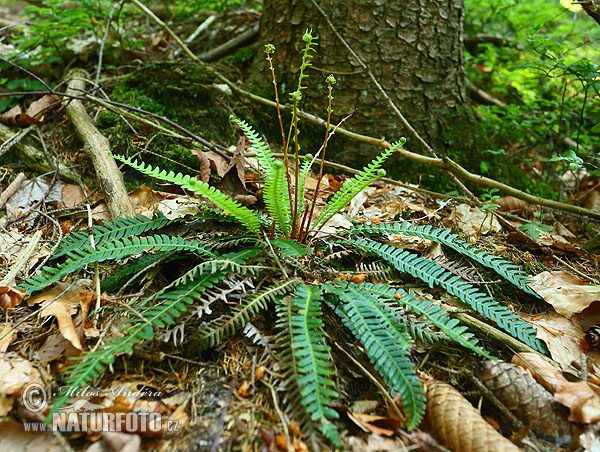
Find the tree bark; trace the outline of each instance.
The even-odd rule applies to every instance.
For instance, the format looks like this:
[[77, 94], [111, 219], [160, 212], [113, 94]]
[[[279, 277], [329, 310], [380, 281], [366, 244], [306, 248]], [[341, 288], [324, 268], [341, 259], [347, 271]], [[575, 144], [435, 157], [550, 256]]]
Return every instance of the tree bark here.
[[[414, 127], [436, 150], [443, 151], [460, 143], [457, 137], [467, 132], [463, 124], [461, 133], [455, 134], [454, 126], [472, 121], [462, 105], [466, 102], [462, 35], [464, 6], [462, 0], [418, 0], [414, 2], [391, 2], [383, 0], [320, 0], [320, 4], [334, 25], [361, 59], [365, 62], [386, 91]], [[261, 25], [261, 35], [264, 43], [272, 43], [278, 48], [274, 58], [279, 85], [283, 91], [282, 100], [287, 101], [288, 93], [295, 90], [303, 45], [302, 36], [307, 28], [313, 28], [313, 35], [319, 36], [319, 44], [313, 66], [318, 71], [310, 71], [309, 88], [303, 92], [302, 108], [321, 117], [326, 106], [325, 77], [330, 73], [334, 74], [338, 82], [334, 92], [334, 108], [340, 118], [355, 111], [345, 126], [353, 130], [362, 131], [393, 141], [406, 134], [367, 75], [335, 36], [331, 28], [310, 0], [290, 2], [283, 0], [265, 0]], [[357, 144], [348, 142], [342, 152], [356, 152]], [[407, 147], [418, 150], [416, 143], [409, 141]]]

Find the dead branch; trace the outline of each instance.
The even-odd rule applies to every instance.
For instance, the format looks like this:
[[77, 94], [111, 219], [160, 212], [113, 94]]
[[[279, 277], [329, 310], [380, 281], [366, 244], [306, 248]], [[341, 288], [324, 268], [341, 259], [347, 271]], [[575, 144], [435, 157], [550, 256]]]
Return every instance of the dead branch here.
[[256, 39], [259, 34], [259, 25], [257, 24], [228, 41], [210, 50], [199, 55], [198, 58], [203, 61], [207, 62], [214, 61], [230, 53], [236, 49]]
[[[133, 216], [135, 212], [127, 195], [122, 176], [114, 159], [108, 155], [110, 148], [109, 140], [99, 132], [88, 115], [81, 101], [73, 99], [66, 106], [67, 115], [74, 125], [77, 132], [84, 145], [85, 151], [91, 160], [96, 173], [110, 213], [112, 217]], [[67, 79], [69, 79], [67, 93], [78, 94], [85, 89], [85, 79], [90, 78], [83, 70], [75, 69], [68, 73]]]

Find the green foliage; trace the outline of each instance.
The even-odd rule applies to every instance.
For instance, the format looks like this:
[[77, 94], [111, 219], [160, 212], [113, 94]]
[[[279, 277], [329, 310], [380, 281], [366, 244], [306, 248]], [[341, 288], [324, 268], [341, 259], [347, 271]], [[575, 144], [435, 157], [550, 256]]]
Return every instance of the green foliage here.
[[216, 324], [206, 331], [200, 331], [200, 350], [206, 349], [220, 344], [241, 329], [261, 311], [265, 310], [269, 304], [279, 299], [292, 290], [298, 284], [297, 280], [292, 279], [276, 283], [245, 298], [240, 305], [235, 308], [233, 314], [220, 318]]
[[[600, 103], [592, 101], [600, 91], [600, 82], [597, 76], [599, 65], [598, 55], [593, 43], [600, 39], [600, 28], [578, 5], [566, 9], [561, 3], [538, 0], [523, 2], [516, 0], [490, 1], [467, 0], [465, 17], [466, 67], [468, 78], [486, 92], [503, 101], [507, 105], [478, 105], [477, 109], [487, 134], [497, 147], [506, 149], [506, 158], [490, 157], [488, 168], [492, 177], [497, 177], [501, 166], [497, 162], [509, 162], [537, 169], [535, 179], [526, 184], [528, 190], [549, 197], [551, 193], [546, 187], [550, 184], [557, 190], [561, 183], [552, 161], [559, 159], [566, 163], [565, 170], [570, 166], [568, 155], [578, 156], [581, 160], [575, 163], [597, 171], [596, 151], [600, 143], [600, 134], [593, 127], [600, 122]], [[514, 185], [523, 183], [523, 176], [512, 175], [510, 182]], [[576, 141], [579, 146], [565, 146], [564, 136]], [[492, 35], [501, 39], [481, 39]]]
[[339, 417], [338, 413], [329, 406], [331, 400], [339, 396], [334, 389], [335, 383], [332, 377], [334, 373], [329, 360], [330, 348], [325, 342], [325, 335], [322, 329], [324, 327], [321, 304], [322, 298], [322, 292], [319, 287], [300, 284], [294, 295], [293, 302], [298, 312], [291, 317], [291, 324], [292, 346], [300, 375], [298, 383], [301, 388], [302, 404], [310, 416], [312, 421], [320, 423], [323, 435], [331, 441], [337, 447], [341, 447], [336, 426], [328, 419], [335, 419]]
[[169, 172], [140, 163], [136, 160], [132, 160], [126, 157], [115, 155], [111, 155], [116, 159], [147, 175], [176, 184], [184, 188], [206, 197], [218, 207], [231, 215], [235, 218], [252, 232], [256, 234], [260, 233], [260, 223], [256, 215], [249, 209], [238, 202], [233, 200], [222, 192], [202, 181], [195, 179], [188, 175], [176, 174], [173, 171]]
[[538, 351], [545, 352], [544, 346], [536, 337], [536, 330], [532, 326], [520, 319], [520, 317], [477, 289], [441, 267], [436, 262], [424, 258], [405, 250], [394, 248], [386, 244], [363, 238], [350, 238], [351, 242], [368, 252], [382, 258], [393, 265], [400, 271], [408, 273], [425, 282], [431, 287], [439, 285], [475, 310], [494, 322], [502, 329]]
[[356, 226], [353, 231], [380, 234], [384, 233], [393, 234], [401, 234], [419, 237], [439, 243], [450, 248], [455, 251], [472, 259], [484, 266], [493, 270], [514, 285], [523, 291], [539, 298], [538, 294], [532, 290], [529, 284], [531, 280], [517, 265], [498, 256], [490, 253], [478, 248], [466, 241], [461, 239], [449, 229], [441, 229], [435, 228], [430, 225], [420, 226], [415, 226], [407, 222], [402, 223], [384, 224], [376, 224], [368, 223]]
[[[14, 56], [23, 62], [29, 62], [39, 64], [68, 63], [74, 56], [98, 51], [114, 4], [109, 0], [81, 0], [79, 7], [65, 7], [64, 0], [44, 0], [38, 5], [28, 5], [27, 12], [29, 26], [27, 32], [15, 35], [12, 39], [16, 49]], [[139, 14], [135, 7], [127, 5], [121, 7], [117, 14], [113, 14], [112, 27], [105, 43], [105, 54], [109, 55], [118, 50], [129, 50], [138, 49], [142, 44], [139, 25], [131, 19], [133, 14]], [[123, 26], [123, 21], [127, 21], [127, 26]]]
[[[84, 388], [101, 375], [107, 366], [112, 364], [118, 355], [132, 352], [135, 345], [154, 338], [154, 329], [174, 324], [176, 319], [207, 289], [212, 287], [225, 276], [225, 273], [217, 272], [201, 273], [193, 280], [182, 286], [178, 286], [175, 290], [162, 294], [157, 304], [135, 310], [138, 315], [127, 320], [128, 325], [123, 329], [121, 337], [113, 337], [106, 339], [99, 346], [79, 357], [74, 358], [75, 362], [67, 370], [66, 388]], [[65, 393], [61, 395], [55, 400], [48, 418], [68, 401], [69, 395]]]
[[424, 330], [424, 327], [429, 324], [434, 326], [446, 335], [449, 339], [466, 348], [471, 350], [477, 354], [488, 359], [492, 358], [490, 354], [479, 346], [471, 333], [467, 333], [467, 327], [460, 325], [458, 320], [450, 318], [446, 312], [440, 307], [425, 300], [420, 301], [416, 299], [413, 293], [406, 293], [404, 290], [386, 285], [376, 284], [361, 284], [363, 290], [371, 293], [375, 296], [380, 297], [380, 302], [385, 303], [389, 310], [395, 310], [393, 304], [403, 305], [409, 308], [416, 314], [424, 317], [427, 322], [411, 322], [408, 331], [415, 340], [421, 340], [425, 339], [431, 342], [435, 340], [431, 334]]
[[290, 239], [274, 239], [270, 241], [272, 245], [279, 250], [284, 257], [301, 257], [313, 253], [312, 249], [307, 246]]
[[196, 241], [187, 241], [180, 237], [170, 237], [166, 235], [157, 235], [148, 237], [139, 237], [116, 239], [99, 244], [95, 249], [89, 245], [85, 245], [78, 249], [69, 252], [66, 262], [56, 267], [44, 267], [41, 276], [34, 276], [17, 287], [30, 293], [42, 289], [55, 282], [59, 281], [66, 276], [78, 271], [91, 263], [120, 259], [127, 256], [138, 254], [148, 250], [163, 251], [190, 251], [200, 255], [214, 256], [212, 252], [202, 246]]
[[165, 263], [178, 257], [170, 251], [166, 252], [144, 255], [120, 267], [108, 278], [101, 280], [101, 291], [112, 291], [121, 289], [127, 283], [129, 279], [139, 274], [138, 279], [143, 272], [160, 262]]
[[408, 350], [412, 342], [406, 331], [406, 326], [401, 323], [393, 310], [389, 310], [383, 302], [377, 297], [363, 289], [361, 285], [351, 284], [342, 289], [326, 284], [325, 289], [337, 295], [341, 302], [336, 308], [336, 312], [357, 338], [363, 345], [366, 353], [376, 369], [382, 376], [386, 384], [392, 391], [392, 396], [396, 393], [400, 394], [409, 419], [408, 428], [415, 428], [420, 422], [425, 412], [426, 402], [424, 391], [410, 359]]
[[533, 240], [537, 239], [542, 232], [548, 232], [552, 229], [550, 226], [542, 224], [535, 222], [528, 222], [519, 227], [521, 230], [526, 232]]
[[[159, 229], [170, 223], [169, 219], [159, 214], [152, 219], [139, 214], [135, 217], [116, 218], [111, 222], [107, 222], [103, 225], [98, 225], [93, 227], [92, 232], [94, 236], [94, 241], [98, 244], [115, 239], [117, 240], [133, 236], [138, 236], [149, 231]], [[68, 235], [60, 244], [60, 246], [51, 258], [53, 260], [61, 257], [90, 243], [90, 234], [87, 232], [75, 232]]]
[[406, 140], [402, 139], [383, 152], [366, 167], [351, 179], [346, 181], [324, 208], [320, 215], [316, 219], [312, 229], [318, 230], [337, 213], [344, 207], [361, 191], [375, 180], [385, 176], [385, 171], [381, 167], [388, 157], [390, 157], [394, 152], [402, 147]]

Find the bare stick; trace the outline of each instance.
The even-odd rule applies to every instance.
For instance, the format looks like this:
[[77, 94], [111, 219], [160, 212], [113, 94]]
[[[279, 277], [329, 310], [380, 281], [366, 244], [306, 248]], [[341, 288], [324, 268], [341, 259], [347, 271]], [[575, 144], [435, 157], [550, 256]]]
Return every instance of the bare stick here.
[[[78, 100], [73, 100], [66, 105], [67, 115], [74, 125], [79, 136], [84, 144], [84, 148], [94, 167], [110, 213], [112, 217], [133, 216], [135, 212], [127, 194], [124, 184], [122, 175], [114, 159], [108, 155], [110, 148], [109, 140], [98, 131], [88, 115], [82, 102]], [[84, 90], [86, 84], [83, 80], [88, 76], [84, 71], [77, 69], [70, 71], [67, 77], [69, 80], [67, 93], [75, 93]]]
[[134, 4], [140, 8], [143, 12], [153, 20], [171, 36], [175, 41], [189, 57], [193, 59], [198, 60], [198, 59], [182, 40], [173, 32], [167, 24], [166, 24], [147, 7], [142, 3], [138, 0], [131, 0]]
[[37, 230], [34, 234], [25, 248], [19, 255], [16, 262], [13, 266], [9, 272], [0, 282], [0, 286], [7, 286], [11, 284], [14, 280], [19, 272], [27, 263], [34, 253], [41, 238], [42, 232], [41, 230]]
[[19, 173], [15, 178], [9, 185], [0, 195], [0, 208], [4, 207], [7, 201], [19, 188], [21, 184], [25, 179], [24, 173]]

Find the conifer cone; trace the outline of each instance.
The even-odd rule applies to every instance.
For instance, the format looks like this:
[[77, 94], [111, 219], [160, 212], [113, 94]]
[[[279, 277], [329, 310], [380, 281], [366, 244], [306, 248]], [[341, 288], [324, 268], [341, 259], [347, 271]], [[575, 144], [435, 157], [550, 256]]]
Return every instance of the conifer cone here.
[[490, 391], [522, 422], [541, 438], [552, 442], [558, 445], [564, 445], [571, 442], [571, 426], [566, 417], [565, 408], [555, 402], [553, 396], [531, 376], [522, 369], [512, 364], [498, 361], [482, 361], [475, 370], [475, 374]]
[[440, 438], [445, 446], [456, 452], [519, 452], [520, 449], [494, 429], [488, 422], [483, 419], [478, 411], [456, 390], [452, 386], [434, 381], [428, 381], [427, 386], [427, 419], [432, 432]]

